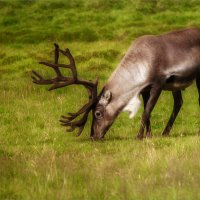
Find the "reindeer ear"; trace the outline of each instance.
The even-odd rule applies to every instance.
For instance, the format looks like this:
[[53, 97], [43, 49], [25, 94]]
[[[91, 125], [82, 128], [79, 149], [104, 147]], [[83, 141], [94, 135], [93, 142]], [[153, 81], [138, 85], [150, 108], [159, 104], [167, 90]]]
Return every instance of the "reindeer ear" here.
[[103, 96], [108, 102], [110, 102], [112, 95], [112, 93], [108, 90], [104, 92], [106, 93], [103, 94]]
[[106, 90], [102, 95], [99, 102], [101, 105], [106, 105], [110, 102], [112, 97], [112, 93], [108, 90]]

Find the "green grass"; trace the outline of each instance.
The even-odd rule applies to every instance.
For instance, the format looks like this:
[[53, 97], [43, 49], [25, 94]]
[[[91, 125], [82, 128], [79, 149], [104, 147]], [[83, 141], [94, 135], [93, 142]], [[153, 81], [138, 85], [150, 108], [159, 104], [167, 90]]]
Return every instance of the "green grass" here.
[[78, 138], [74, 137], [75, 133], [67, 133], [59, 124], [58, 120], [61, 114], [65, 114], [69, 111], [75, 111], [88, 99], [84, 89], [76, 86], [48, 92], [46, 87], [33, 85], [30, 78], [32, 68], [47, 76], [51, 76], [52, 72], [38, 65], [37, 61], [53, 59], [53, 43], [57, 42], [63, 48], [69, 47], [76, 60], [80, 77], [93, 80], [98, 76], [100, 80], [99, 89], [105, 84], [108, 78], [127, 50], [132, 41], [138, 36], [146, 34], [157, 34], [183, 27], [200, 26], [200, 2], [196, 0], [189, 1], [183, 0], [102, 0], [94, 1], [90, 0], [46, 1], [8, 1], [0, 1], [0, 119], [0, 200], [16, 199], [20, 200], [67, 199], [100, 199], [132, 199], [169, 200], [200, 199], [200, 140], [197, 134], [199, 127], [199, 111], [197, 91], [195, 85], [183, 92], [184, 104], [169, 138], [162, 138], [160, 134], [166, 124], [171, 112], [173, 103], [171, 93], [163, 92], [152, 115], [152, 122], [153, 138], [149, 140], [138, 141], [134, 140], [140, 124], [141, 109], [134, 120], [130, 120], [126, 113], [122, 113], [107, 134], [105, 140], [100, 142], [90, 142], [89, 135], [91, 120], [91, 116], [82, 135]]

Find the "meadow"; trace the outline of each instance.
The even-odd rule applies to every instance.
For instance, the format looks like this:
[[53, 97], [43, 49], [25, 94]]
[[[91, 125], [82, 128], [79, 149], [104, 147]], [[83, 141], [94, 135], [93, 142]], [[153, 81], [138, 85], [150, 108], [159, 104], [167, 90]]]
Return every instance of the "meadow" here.
[[[171, 113], [173, 104], [171, 92], [163, 92], [152, 114], [152, 124], [153, 138], [140, 141], [134, 139], [139, 128], [142, 106], [134, 120], [130, 119], [126, 113], [122, 113], [102, 141], [91, 142], [89, 138], [91, 121], [91, 116], [81, 136], [75, 137], [76, 133], [67, 133], [65, 128], [61, 127], [58, 121], [61, 115], [75, 111], [87, 100], [87, 94], [84, 88], [73, 86], [49, 92], [48, 87], [34, 85], [31, 80], [31, 70], [33, 69], [48, 77], [52, 76], [53, 72], [37, 63], [40, 61], [53, 60], [53, 43], [57, 42], [61, 48], [69, 48], [75, 58], [80, 78], [94, 80], [98, 76], [100, 81], [98, 89], [100, 90], [125, 53], [132, 42], [138, 37], [145, 34], [160, 34], [173, 30], [192, 26], [200, 28], [200, 1], [196, 0], [106, 0], [28, 1], [4, 1], [0, 2], [0, 143], [0, 200], [55, 200], [77, 200], [81, 199], [96, 200], [142, 199], [147, 200], [177, 200], [200, 199], [200, 138], [198, 134], [200, 119], [197, 90], [195, 84], [183, 92], [183, 106], [169, 137], [161, 138], [161, 133]], [[61, 62], [67, 62], [66, 58], [61, 58]]]

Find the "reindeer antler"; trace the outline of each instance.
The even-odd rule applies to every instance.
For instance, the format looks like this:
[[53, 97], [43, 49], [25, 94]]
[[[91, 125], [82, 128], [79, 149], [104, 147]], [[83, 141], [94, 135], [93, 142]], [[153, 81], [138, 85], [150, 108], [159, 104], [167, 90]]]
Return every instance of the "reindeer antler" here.
[[[56, 77], [52, 79], [45, 79], [35, 71], [32, 71], [33, 73], [32, 79], [35, 84], [44, 85], [49, 85], [47, 84], [53, 85], [48, 89], [51, 90], [67, 86], [76, 84], [79, 85], [83, 85], [87, 90], [89, 95], [89, 99], [88, 103], [83, 106], [78, 112], [74, 113], [68, 113], [68, 116], [61, 116], [61, 120], [60, 121], [63, 126], [69, 127], [68, 131], [70, 132], [77, 128], [79, 129], [77, 136], [79, 136], [82, 132], [87, 121], [88, 115], [91, 110], [92, 110], [93, 106], [97, 100], [97, 92], [98, 78], [94, 83], [86, 80], [78, 79], [77, 75], [77, 71], [74, 58], [73, 57], [68, 48], [64, 51], [59, 48], [58, 44], [54, 44], [55, 48], [55, 58], [54, 63], [42, 62], [39, 63], [52, 68], [56, 72]], [[68, 57], [70, 63], [69, 65], [63, 64], [58, 64], [59, 54], [59, 52]], [[63, 76], [59, 68], [67, 68], [71, 70], [72, 72], [72, 77], [69, 77]], [[75, 121], [75, 119], [79, 117], [81, 114], [82, 116], [80, 119]]]

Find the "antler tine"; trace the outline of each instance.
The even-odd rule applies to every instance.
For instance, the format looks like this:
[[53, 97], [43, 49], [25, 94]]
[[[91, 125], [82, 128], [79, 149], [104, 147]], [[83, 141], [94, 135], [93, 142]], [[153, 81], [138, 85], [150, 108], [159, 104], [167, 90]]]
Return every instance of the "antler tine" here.
[[87, 121], [88, 115], [90, 110], [88, 110], [83, 116], [80, 120], [75, 121], [69, 120], [60, 120], [62, 126], [65, 126], [70, 128], [66, 130], [69, 132], [71, 132], [75, 129], [78, 128], [79, 130], [77, 134], [77, 137], [78, 135], [79, 137], [82, 132], [84, 128]]
[[39, 63], [50, 67], [54, 69], [55, 73], [57, 74], [57, 78], [58, 80], [62, 80], [64, 78], [59, 69], [60, 65], [58, 65], [59, 53], [59, 48], [58, 44], [55, 43], [54, 45], [55, 49], [54, 54], [54, 64], [46, 62], [39, 62]]
[[61, 78], [63, 77], [60, 71], [58, 66], [55, 65], [58, 64], [59, 54], [59, 48], [58, 44], [55, 43], [54, 45], [55, 49], [55, 54], [54, 67], [54, 71], [56, 72], [57, 76], [58, 79], [58, 77]]
[[55, 82], [55, 79], [45, 79], [35, 71], [33, 69], [32, 71], [33, 75], [30, 77], [32, 77], [32, 81], [33, 83], [41, 85], [52, 84]]
[[58, 64], [59, 54], [59, 45], [56, 43], [54, 43], [55, 51], [55, 64]]
[[[69, 50], [70, 49], [66, 49], [66, 51], [59, 49], [59, 45], [55, 43], [54, 45], [55, 47], [55, 54], [54, 63], [44, 62], [39, 62], [39, 64], [42, 64], [49, 67], [53, 68], [57, 76], [53, 79], [45, 79], [36, 72], [35, 71], [33, 72], [34, 76], [32, 76], [33, 82], [37, 84], [53, 84], [53, 86], [48, 89], [51, 90], [70, 85], [76, 82], [77, 78], [77, 73], [74, 59]], [[59, 55], [59, 51], [64, 55], [68, 57], [70, 61], [70, 63], [69, 65], [63, 64], [58, 64]], [[71, 69], [73, 77], [74, 78], [65, 77], [62, 75], [60, 70], [58, 69], [61, 68], [67, 68]]]
[[97, 91], [98, 77], [94, 83], [90, 82], [91, 83], [88, 87], [88, 85], [84, 85], [86, 88], [88, 92], [89, 98], [89, 100], [87, 104], [86, 104], [75, 113], [68, 113], [69, 116], [61, 116], [62, 119], [60, 120], [61, 122], [65, 121], [65, 122], [74, 120], [76, 118], [80, 115], [89, 110], [91, 110], [92, 105], [93, 107], [94, 102], [96, 102], [97, 98]]
[[75, 61], [69, 49], [68, 48], [64, 51], [60, 49], [59, 50], [63, 55], [67, 56], [70, 62], [70, 65], [67, 67], [70, 68], [72, 71], [73, 77], [76, 81], [77, 79], [77, 72], [76, 68]]
[[[70, 128], [66, 130], [68, 131], [72, 131], [77, 128], [79, 129], [77, 136], [79, 136], [82, 132], [87, 121], [89, 113], [93, 107], [97, 99], [97, 92], [98, 78], [93, 84], [93, 82], [81, 79], [78, 79], [77, 75], [77, 71], [74, 58], [73, 57], [69, 49], [63, 50], [59, 48], [58, 44], [54, 43], [55, 48], [54, 63], [45, 62], [41, 62], [39, 63], [49, 67], [50, 67], [54, 70], [57, 76], [55, 78], [51, 79], [45, 79], [40, 75], [37, 72], [33, 71], [33, 75], [32, 78], [34, 83], [42, 85], [48, 84], [52, 84], [52, 86], [48, 89], [51, 90], [74, 84], [81, 85], [82, 85], [87, 89], [89, 97], [89, 101], [85, 105], [81, 107], [78, 112], [74, 113], [68, 113], [68, 116], [61, 116], [60, 123], [61, 121], [61, 125], [69, 127]], [[64, 64], [58, 64], [59, 56], [59, 52], [61, 53], [69, 59], [69, 63], [68, 65]], [[66, 68], [70, 69], [72, 73], [72, 77], [69, 77], [63, 76], [59, 68]], [[75, 120], [75, 119], [80, 116], [82, 115], [79, 120]]]
[[78, 112], [74, 113], [67, 113], [72, 117], [76, 117], [81, 114], [87, 111], [89, 107], [90, 108], [93, 104], [93, 102], [97, 99], [95, 99], [97, 95], [95, 97], [95, 93], [93, 93], [91, 92], [96, 90], [94, 90], [90, 91], [88, 88], [89, 98], [89, 102], [82, 107]]

